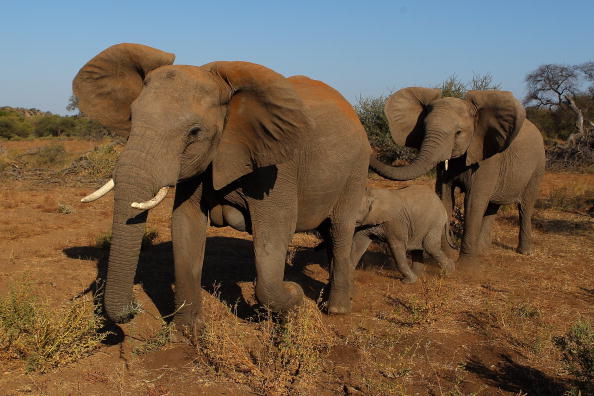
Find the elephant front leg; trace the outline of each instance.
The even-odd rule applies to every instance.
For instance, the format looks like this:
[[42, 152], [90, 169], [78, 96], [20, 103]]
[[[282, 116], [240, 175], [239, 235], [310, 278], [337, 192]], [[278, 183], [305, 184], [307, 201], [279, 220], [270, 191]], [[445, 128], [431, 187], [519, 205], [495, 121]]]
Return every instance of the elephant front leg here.
[[172, 222], [172, 238], [175, 269], [175, 303], [176, 309], [174, 319], [177, 326], [191, 337], [195, 337], [201, 322], [201, 279], [205, 247], [208, 217], [205, 209], [200, 204], [201, 187], [181, 182], [177, 187]]
[[296, 225], [296, 204], [284, 204], [277, 202], [278, 206], [272, 207], [262, 207], [263, 205], [255, 204], [250, 207], [257, 278], [255, 290], [258, 301], [263, 305], [276, 312], [286, 312], [302, 302], [304, 294], [302, 289], [297, 283], [284, 281], [284, 273], [287, 250]]

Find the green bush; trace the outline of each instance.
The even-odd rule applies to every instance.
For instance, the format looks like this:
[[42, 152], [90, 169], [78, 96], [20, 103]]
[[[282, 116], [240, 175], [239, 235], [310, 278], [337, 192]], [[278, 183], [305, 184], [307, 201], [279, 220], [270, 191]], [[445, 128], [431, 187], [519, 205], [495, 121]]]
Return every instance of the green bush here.
[[61, 144], [51, 144], [51, 145], [40, 148], [38, 152], [30, 156], [27, 161], [34, 167], [41, 167], [56, 166], [63, 165], [67, 158], [67, 154], [63, 145]]

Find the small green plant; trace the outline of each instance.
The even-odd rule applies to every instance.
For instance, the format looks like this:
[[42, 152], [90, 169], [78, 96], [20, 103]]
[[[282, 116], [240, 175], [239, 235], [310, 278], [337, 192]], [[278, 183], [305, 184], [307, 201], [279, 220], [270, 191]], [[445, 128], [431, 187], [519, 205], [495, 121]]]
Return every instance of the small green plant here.
[[171, 335], [174, 328], [173, 324], [164, 324], [163, 325], [156, 334], [148, 338], [142, 343], [132, 349], [132, 353], [136, 355], [143, 355], [152, 351], [157, 350], [166, 345], [170, 340]]
[[42, 371], [69, 363], [87, 355], [99, 346], [105, 335], [96, 333], [102, 324], [102, 320], [94, 314], [94, 306], [90, 298], [82, 297], [69, 302], [66, 306], [57, 309], [49, 306], [38, 295], [33, 292], [29, 282], [24, 280], [16, 283], [5, 296], [0, 297], [0, 354], [10, 359], [19, 359], [25, 361], [27, 371]]
[[58, 207], [58, 213], [65, 214], [70, 214], [74, 212], [74, 210], [72, 206], [66, 204], [62, 204], [60, 203]]
[[575, 378], [576, 383], [583, 395], [594, 394], [594, 328], [591, 322], [586, 320], [580, 319], [574, 324], [564, 336], [555, 337], [553, 341], [555, 345], [562, 353], [562, 361], [567, 372]]
[[86, 173], [90, 176], [100, 178], [109, 178], [112, 174], [119, 155], [113, 144], [110, 144], [101, 146], [86, 155]]

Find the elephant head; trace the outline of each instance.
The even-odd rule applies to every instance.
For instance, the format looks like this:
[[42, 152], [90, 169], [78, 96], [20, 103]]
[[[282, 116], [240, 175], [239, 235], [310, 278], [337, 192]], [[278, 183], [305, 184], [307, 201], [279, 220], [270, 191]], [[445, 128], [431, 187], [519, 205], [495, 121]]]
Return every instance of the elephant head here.
[[166, 194], [166, 188], [180, 181], [211, 171], [214, 189], [220, 189], [257, 168], [277, 164], [291, 158], [297, 147], [299, 129], [309, 127], [310, 121], [304, 111], [304, 105], [284, 77], [262, 66], [244, 62], [215, 62], [200, 66], [173, 66], [174, 55], [146, 46], [135, 44], [118, 44], [103, 51], [82, 67], [73, 82], [74, 95], [78, 96], [80, 111], [129, 139], [118, 161], [111, 186], [116, 186], [111, 245], [104, 299], [107, 316], [118, 323], [128, 319], [132, 300], [132, 289], [147, 213], [144, 209], [154, 207]]
[[525, 119], [525, 110], [510, 92], [490, 90], [486, 91], [470, 91], [464, 99], [449, 97], [442, 98], [440, 89], [409, 87], [398, 91], [391, 95], [386, 102], [384, 109], [389, 125], [391, 134], [395, 143], [419, 149], [418, 157], [409, 165], [401, 167], [391, 167], [380, 162], [373, 156], [370, 162], [371, 167], [383, 176], [395, 180], [409, 180], [421, 176], [441, 162], [466, 155], [465, 161], [468, 167], [506, 149], [518, 133]]

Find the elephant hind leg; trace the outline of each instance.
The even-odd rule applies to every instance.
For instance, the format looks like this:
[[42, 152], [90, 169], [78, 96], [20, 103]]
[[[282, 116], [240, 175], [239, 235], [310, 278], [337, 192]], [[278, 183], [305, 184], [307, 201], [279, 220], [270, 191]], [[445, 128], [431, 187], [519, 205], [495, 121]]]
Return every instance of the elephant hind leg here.
[[538, 191], [538, 188], [542, 175], [538, 174], [533, 176], [533, 177], [528, 184], [518, 204], [519, 218], [519, 241], [517, 251], [522, 254], [530, 254], [532, 251], [532, 217], [535, 203]]
[[441, 239], [442, 233], [440, 229], [444, 227], [438, 227], [431, 231], [425, 238], [423, 242], [423, 246], [424, 250], [436, 260], [441, 269], [447, 273], [451, 272], [455, 269], [455, 265], [453, 261], [448, 257], [441, 247]]
[[406, 247], [404, 243], [396, 238], [392, 237], [388, 237], [387, 240], [388, 243], [395, 262], [398, 269], [403, 275], [404, 277], [402, 280], [403, 283], [413, 283], [417, 281], [418, 277], [412, 270], [408, 262], [408, 259], [406, 255]]

